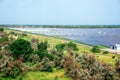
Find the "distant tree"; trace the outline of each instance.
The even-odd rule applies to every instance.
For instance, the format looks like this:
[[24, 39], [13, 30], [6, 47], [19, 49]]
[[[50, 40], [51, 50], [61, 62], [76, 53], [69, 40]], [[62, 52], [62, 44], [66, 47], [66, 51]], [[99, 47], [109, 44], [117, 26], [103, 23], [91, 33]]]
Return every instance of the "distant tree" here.
[[27, 41], [22, 39], [19, 39], [13, 42], [13, 43], [9, 45], [9, 48], [11, 52], [13, 55], [14, 59], [16, 59], [21, 55], [27, 60], [29, 57], [31, 53], [32, 55], [33, 51], [33, 50], [30, 44], [31, 43]]
[[93, 46], [92, 51], [94, 53], [100, 53], [100, 49], [99, 46]]

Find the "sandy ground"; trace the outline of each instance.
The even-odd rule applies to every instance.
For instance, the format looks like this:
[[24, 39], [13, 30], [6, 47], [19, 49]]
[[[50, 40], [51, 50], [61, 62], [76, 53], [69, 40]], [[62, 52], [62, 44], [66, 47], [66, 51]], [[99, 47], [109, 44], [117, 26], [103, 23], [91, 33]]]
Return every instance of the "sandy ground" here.
[[120, 50], [116, 50], [110, 49], [103, 49], [101, 50], [106, 51], [117, 54], [120, 54]]

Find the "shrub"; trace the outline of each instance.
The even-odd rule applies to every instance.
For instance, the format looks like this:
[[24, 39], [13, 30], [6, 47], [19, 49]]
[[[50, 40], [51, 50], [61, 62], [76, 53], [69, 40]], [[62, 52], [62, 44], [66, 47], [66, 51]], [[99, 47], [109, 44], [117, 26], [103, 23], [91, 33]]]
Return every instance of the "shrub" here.
[[9, 48], [11, 52], [13, 55], [14, 59], [16, 59], [20, 56], [22, 56], [26, 59], [28, 59], [31, 53], [32, 55], [33, 51], [33, 50], [29, 42], [25, 40], [21, 39], [19, 39], [13, 42], [13, 43], [9, 45]]
[[0, 32], [3, 32], [5, 30], [2, 28], [0, 28]]
[[[82, 69], [85, 70], [89, 71], [88, 72], [89, 75], [90, 73], [90, 75], [92, 79], [93, 80], [97, 80], [95, 79], [100, 80], [117, 80], [118, 79], [119, 80], [119, 77], [117, 73], [114, 69], [114, 67], [113, 69], [110, 65], [103, 63], [98, 62], [94, 56], [85, 54], [84, 55], [80, 55], [76, 57], [77, 62], [79, 62], [79, 65], [80, 63]], [[91, 80], [90, 77], [89, 80]]]
[[109, 52], [108, 51], [104, 51], [103, 54], [108, 54]]
[[52, 72], [53, 70], [53, 66], [54, 66], [53, 62], [49, 61], [49, 59], [50, 58], [44, 57], [41, 63], [41, 65], [40, 70], [43, 71]]
[[74, 51], [78, 51], [77, 45], [75, 43], [71, 42], [69, 42], [68, 44], [67, 42], [67, 47], [73, 49]]
[[50, 54], [46, 51], [39, 51], [38, 49], [37, 53], [39, 56], [41, 60], [45, 57], [47, 57], [51, 60], [55, 59], [54, 58], [54, 55], [52, 54]]
[[3, 56], [1, 55], [3, 54], [0, 54], [0, 58], [1, 60]]
[[4, 37], [0, 38], [0, 43], [2, 43], [9, 40], [8, 37]]
[[64, 44], [57, 44], [55, 47], [57, 50], [58, 51], [62, 52], [64, 49], [66, 45], [67, 44], [62, 43]]
[[[116, 73], [115, 69], [110, 66], [110, 65], [103, 63], [98, 62], [96, 58], [94, 58], [96, 57], [91, 55], [85, 54], [78, 54], [75, 58], [75, 59], [72, 57], [66, 57], [65, 63], [64, 66], [66, 70], [66, 74], [67, 74], [71, 77], [72, 77], [73, 80], [119, 80], [119, 76], [117, 72]], [[118, 68], [117, 66], [116, 70]], [[118, 63], [117, 64], [118, 66]]]
[[100, 51], [99, 46], [95, 46], [92, 48], [92, 52], [95, 53], [100, 53]]
[[46, 41], [39, 43], [38, 48], [39, 51], [47, 51], [48, 46], [48, 42]]
[[19, 76], [23, 74], [24, 70], [22, 70], [22, 67], [21, 69], [20, 64], [14, 62], [10, 62], [5, 66], [7, 67], [2, 70], [2, 77], [9, 78], [7, 77], [16, 78], [14, 77]]
[[21, 36], [23, 36], [23, 37], [28, 35], [26, 33], [22, 33]]
[[115, 57], [116, 56], [112, 56], [113, 60]]
[[115, 64], [116, 70], [120, 75], [120, 59], [118, 59]]
[[47, 57], [51, 60], [55, 59], [54, 58], [53, 54], [49, 54], [47, 50], [48, 46], [48, 42], [46, 41], [42, 42], [38, 45], [38, 51], [36, 52], [39, 56], [41, 60], [45, 57]]
[[0, 45], [0, 50], [2, 50], [1, 43]]
[[16, 33], [11, 31], [12, 32], [8, 33], [14, 35]]
[[76, 44], [72, 42], [70, 42], [66, 43], [58, 44], [54, 47], [58, 50], [56, 51], [62, 52], [65, 48], [66, 47], [68, 48], [66, 49], [71, 49], [75, 51], [78, 51], [77, 45]]

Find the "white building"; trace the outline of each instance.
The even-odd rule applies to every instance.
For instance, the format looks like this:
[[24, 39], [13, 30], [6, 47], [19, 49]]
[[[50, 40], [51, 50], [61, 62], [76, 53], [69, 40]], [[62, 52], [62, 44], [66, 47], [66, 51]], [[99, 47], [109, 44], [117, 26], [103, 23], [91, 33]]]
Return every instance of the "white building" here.
[[116, 50], [120, 50], [120, 44], [114, 44], [110, 45], [110, 48]]

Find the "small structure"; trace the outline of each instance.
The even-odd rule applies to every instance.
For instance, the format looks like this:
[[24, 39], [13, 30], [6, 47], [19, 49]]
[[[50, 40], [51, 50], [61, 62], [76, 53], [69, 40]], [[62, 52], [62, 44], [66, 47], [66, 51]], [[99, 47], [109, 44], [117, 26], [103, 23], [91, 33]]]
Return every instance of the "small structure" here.
[[116, 50], [120, 50], [120, 44], [111, 44], [110, 47], [111, 49]]

